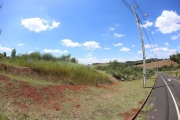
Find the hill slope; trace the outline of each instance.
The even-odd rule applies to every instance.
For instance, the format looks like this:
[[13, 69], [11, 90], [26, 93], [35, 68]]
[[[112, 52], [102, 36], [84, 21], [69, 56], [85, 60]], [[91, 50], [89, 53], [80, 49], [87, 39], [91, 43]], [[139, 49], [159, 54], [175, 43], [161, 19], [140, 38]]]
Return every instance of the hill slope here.
[[[175, 66], [179, 66], [177, 65], [179, 64], [171, 60], [164, 60], [162, 61], [157, 61], [157, 67], [161, 67], [166, 65], [168, 66], [172, 65], [171, 64]], [[146, 68], [156, 68], [156, 62], [152, 62], [150, 63], [146, 63]], [[138, 67], [143, 67], [143, 64], [139, 64], [141, 65], [135, 65]]]

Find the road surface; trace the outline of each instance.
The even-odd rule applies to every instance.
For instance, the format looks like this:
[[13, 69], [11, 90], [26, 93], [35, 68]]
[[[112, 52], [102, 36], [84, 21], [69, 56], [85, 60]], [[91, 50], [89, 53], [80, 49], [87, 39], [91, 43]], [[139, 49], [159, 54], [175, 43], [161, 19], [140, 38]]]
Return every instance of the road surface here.
[[180, 79], [178, 78], [168, 76], [162, 73], [159, 73], [157, 78], [156, 83], [153, 89], [151, 97], [149, 102], [153, 104], [153, 108], [146, 114], [148, 120], [180, 120]]

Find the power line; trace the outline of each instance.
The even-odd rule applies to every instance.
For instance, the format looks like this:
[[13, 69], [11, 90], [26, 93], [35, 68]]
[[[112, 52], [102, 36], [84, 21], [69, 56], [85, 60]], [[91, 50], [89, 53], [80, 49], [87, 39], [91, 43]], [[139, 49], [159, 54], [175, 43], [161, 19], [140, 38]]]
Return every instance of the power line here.
[[121, 0], [126, 6], [130, 11], [133, 15], [133, 11], [131, 7], [126, 1], [127, 0]]
[[[153, 44], [153, 50], [152, 48], [151, 41], [150, 43], [149, 37], [147, 37], [152, 50], [155, 58], [156, 68], [158, 72], [157, 62], [156, 58], [157, 60], [156, 56], [157, 58], [157, 53], [155, 54], [156, 51], [155, 50], [156, 47], [155, 44], [152, 34], [152, 33], [147, 25], [147, 28], [150, 34]], [[134, 0], [133, 0], [134, 4], [136, 4], [138, 6], [138, 10], [139, 10], [142, 16], [144, 16], [144, 15], [141, 9], [138, 5], [136, 1]], [[145, 28], [143, 28], [146, 35], [147, 36], [148, 36], [146, 31]], [[144, 17], [143, 18], [146, 22], [146, 18]], [[142, 24], [142, 23], [141, 22], [141, 24]]]
[[[133, 0], [134, 4], [136, 4], [138, 6], [138, 10], [139, 10], [142, 16], [144, 16], [144, 15], [141, 9], [138, 5], [136, 1], [134, 0]], [[150, 34], [153, 44], [155, 45], [153, 37], [151, 32], [148, 26], [147, 27], [147, 28]], [[146, 18], [144, 17], [143, 18], [146, 22]], [[141, 24], [142, 24], [142, 23], [141, 22]], [[146, 34], [147, 34], [147, 33], [146, 32]]]
[[8, 43], [10, 47], [13, 47], [7, 40], [2, 33], [2, 36], [7, 43]]

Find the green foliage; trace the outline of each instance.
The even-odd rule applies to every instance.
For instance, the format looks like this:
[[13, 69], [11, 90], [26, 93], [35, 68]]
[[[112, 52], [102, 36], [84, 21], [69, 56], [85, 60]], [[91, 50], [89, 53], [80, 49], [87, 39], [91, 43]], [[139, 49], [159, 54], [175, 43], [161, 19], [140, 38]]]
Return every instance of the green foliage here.
[[70, 62], [74, 63], [78, 63], [78, 60], [76, 58], [72, 57], [70, 60]]
[[29, 56], [32, 60], [33, 59], [40, 60], [41, 58], [42, 57], [40, 52], [32, 52], [34, 53], [30, 53]]
[[46, 57], [49, 59], [43, 60], [38, 60], [34, 59], [30, 65], [28, 62], [28, 57], [30, 56], [22, 55], [21, 57], [17, 57], [14, 59], [10, 58], [6, 58], [5, 62], [6, 60], [7, 67], [10, 66], [17, 66], [26, 67], [30, 67], [33, 71], [51, 78], [53, 78], [49, 80], [55, 81], [59, 83], [66, 84], [71, 84], [75, 85], [79, 84], [90, 85], [95, 85], [108, 83], [110, 82], [107, 76], [92, 68], [90, 68], [84, 65], [77, 64], [72, 62], [56, 61], [48, 61], [46, 60], [50, 60], [51, 55], [50, 57]]
[[6, 55], [6, 52], [3, 52], [3, 56], [6, 57], [7, 53]]
[[[135, 80], [140, 78], [141, 76], [142, 78], [142, 73], [143, 69], [140, 67], [136, 67], [130, 66], [125, 63], [120, 63], [116, 61], [114, 61], [108, 64], [110, 65], [107, 66], [97, 66], [96, 69], [99, 70], [105, 71], [110, 74], [114, 77], [119, 80]], [[153, 69], [147, 69], [146, 72], [147, 79], [148, 78], [151, 76], [155, 74], [155, 70]]]
[[4, 56], [1, 52], [0, 54], [0, 58], [1, 60]]
[[10, 119], [6, 116], [4, 116], [0, 114], [0, 120], [8, 120]]
[[[143, 60], [139, 60], [137, 61], [126, 61], [125, 64], [128, 65], [133, 66], [131, 65], [136, 65], [143, 64]], [[150, 59], [146, 59], [146, 63], [149, 63], [157, 61], [162, 61], [164, 59], [151, 58]]]
[[170, 56], [170, 59], [173, 60], [173, 61], [178, 63], [179, 65], [180, 63], [180, 53], [177, 52], [177, 53]]
[[52, 54], [48, 53], [44, 53], [42, 56], [42, 59], [48, 61], [54, 60], [54, 58]]
[[161, 67], [158, 67], [158, 70], [161, 71], [169, 71], [176, 70], [180, 68], [180, 65], [179, 65], [175, 67], [175, 66], [171, 64], [170, 66], [165, 65]]
[[17, 57], [16, 56], [16, 49], [14, 49], [16, 48], [12, 49], [11, 56], [13, 58]]

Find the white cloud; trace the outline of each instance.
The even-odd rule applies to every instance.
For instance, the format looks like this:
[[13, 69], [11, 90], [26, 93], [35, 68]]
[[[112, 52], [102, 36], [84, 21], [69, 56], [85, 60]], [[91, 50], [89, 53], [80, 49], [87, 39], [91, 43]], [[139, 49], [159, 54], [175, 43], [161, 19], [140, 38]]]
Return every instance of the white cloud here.
[[0, 50], [4, 52], [11, 52], [12, 50], [13, 49], [6, 47], [2, 47], [0, 44]]
[[142, 51], [138, 51], [138, 54], [142, 54]]
[[20, 43], [17, 45], [22, 46], [26, 44]]
[[82, 45], [77, 42], [72, 42], [72, 40], [68, 39], [64, 39], [60, 42], [62, 42], [62, 44], [68, 47], [80, 47]]
[[119, 50], [125, 52], [131, 51], [130, 50], [130, 49], [125, 47], [123, 47]]
[[91, 53], [90, 56], [85, 57], [87, 58], [79, 58], [78, 61], [79, 63], [86, 64], [99, 63], [101, 61], [95, 57], [91, 56], [93, 55]]
[[166, 47], [157, 47], [150, 50], [152, 53], [154, 50], [155, 54], [156, 52], [158, 56], [167, 55], [175, 54], [177, 50], [175, 49], [170, 49]]
[[165, 42], [167, 43], [163, 43], [167, 46], [169, 46], [169, 43]]
[[180, 35], [179, 33], [178, 35], [173, 36], [172, 35], [171, 40], [174, 40], [179, 39]]
[[68, 51], [64, 50], [65, 51], [58, 50], [46, 49], [42, 50], [46, 53], [60, 53], [58, 54], [68, 53]]
[[87, 54], [86, 57], [92, 57], [92, 53], [91, 52]]
[[52, 29], [58, 27], [60, 24], [60, 22], [52, 21], [52, 26], [49, 27], [49, 29]]
[[102, 36], [110, 36], [112, 35], [106, 34], [102, 34]]
[[98, 48], [101, 48], [99, 44], [100, 43], [98, 43], [94, 41], [89, 41], [82, 44], [82, 46], [83, 46], [87, 49], [94, 50]]
[[132, 45], [132, 47], [135, 47], [135, 45]]
[[39, 49], [37, 46], [36, 49]]
[[170, 33], [180, 30], [180, 23], [179, 25], [180, 21], [180, 17], [176, 12], [172, 11], [170, 11], [164, 10], [161, 15], [162, 16], [160, 16], [156, 19], [155, 26], [156, 28], [157, 26], [158, 30], [164, 34]]
[[152, 31], [151, 30], [151, 34], [154, 34], [156, 32]]
[[180, 49], [180, 45], [176, 48]]
[[153, 25], [153, 22], [145, 21], [146, 23], [140, 26], [146, 28], [147, 28]]
[[115, 26], [120, 26], [117, 24], [115, 24]]
[[147, 44], [143, 47], [148, 48], [154, 48], [158, 46], [155, 44], [153, 44], [149, 45], [151, 44]]
[[118, 44], [114, 44], [114, 46], [122, 46], [124, 44], [120, 43], [116, 43]]
[[109, 31], [114, 31], [116, 29], [114, 28], [110, 28]]
[[115, 32], [114, 37], [120, 38], [124, 36], [126, 36], [121, 34], [116, 33]]
[[53, 22], [52, 25], [53, 26], [50, 26], [48, 21], [47, 20], [36, 17], [35, 18], [31, 18], [23, 19], [21, 21], [21, 25], [23, 25], [23, 26], [31, 31], [38, 32], [44, 31], [45, 30], [54, 28], [59, 26], [60, 22], [53, 21], [51, 22]]
[[107, 47], [105, 48], [103, 49], [105, 50], [109, 50], [111, 49]]

